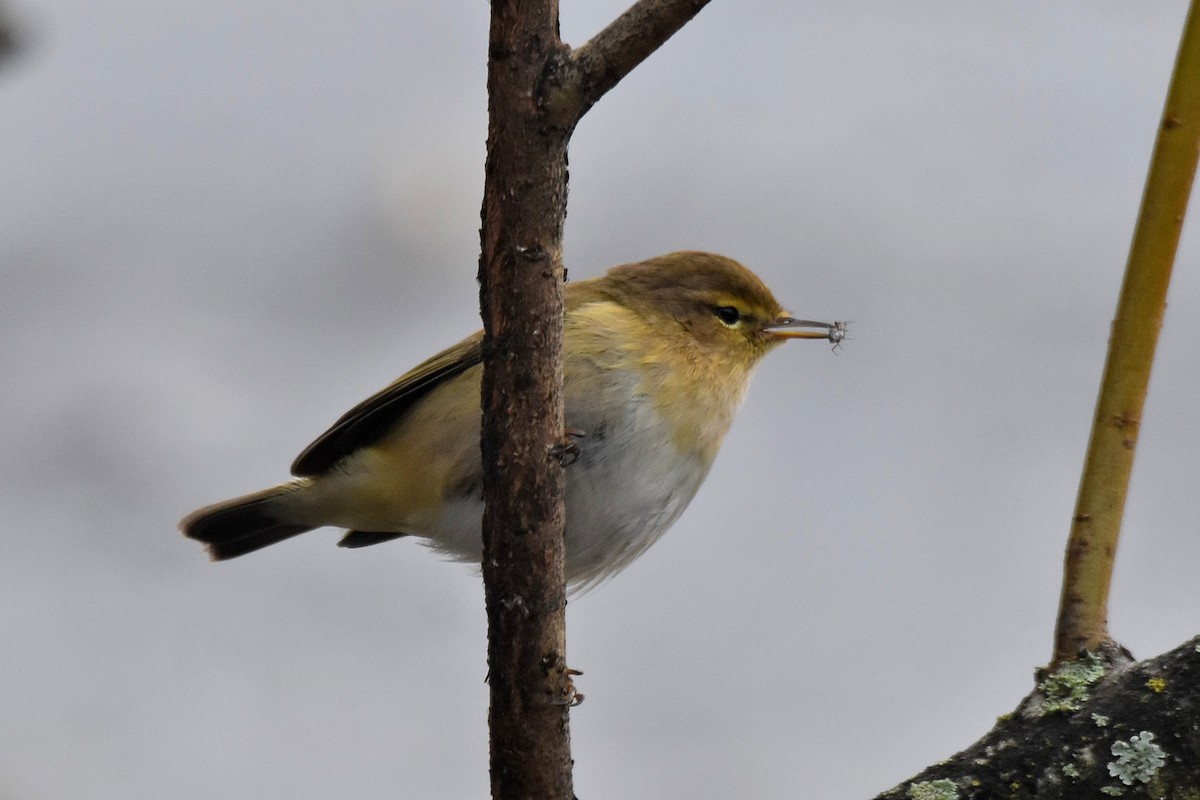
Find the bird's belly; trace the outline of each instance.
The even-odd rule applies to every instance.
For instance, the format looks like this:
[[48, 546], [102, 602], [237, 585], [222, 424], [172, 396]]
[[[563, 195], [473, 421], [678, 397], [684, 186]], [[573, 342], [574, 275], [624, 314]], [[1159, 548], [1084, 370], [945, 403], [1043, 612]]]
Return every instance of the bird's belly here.
[[[671, 526], [690, 502], [709, 470], [706, 461], [698, 454], [681, 452], [659, 426], [641, 424], [611, 429], [595, 428], [581, 437], [579, 458], [566, 467], [566, 568], [568, 581], [576, 589], [592, 585], [616, 573], [637, 558]], [[449, 498], [434, 517], [410, 532], [428, 536], [431, 546], [457, 560], [479, 562], [482, 553], [481, 524], [483, 505], [479, 496]]]
[[691, 501], [707, 473], [707, 467], [698, 456], [679, 452], [670, 442], [647, 436], [648, 442], [614, 444], [615, 455], [585, 451], [579, 462], [568, 467], [566, 499], [567, 579], [579, 588], [599, 582], [627, 566], [656, 541], [676, 520]]

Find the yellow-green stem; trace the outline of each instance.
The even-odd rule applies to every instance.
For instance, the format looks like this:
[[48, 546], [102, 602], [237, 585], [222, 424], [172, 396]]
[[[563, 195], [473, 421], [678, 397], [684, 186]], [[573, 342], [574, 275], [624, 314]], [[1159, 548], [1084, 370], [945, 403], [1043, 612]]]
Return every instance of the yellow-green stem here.
[[1169, 282], [1200, 149], [1200, 0], [1193, 0], [1188, 14], [1154, 150], [1109, 343], [1108, 353], [1065, 560], [1065, 571], [1052, 664], [1076, 658], [1082, 650], [1098, 650], [1111, 642], [1107, 627], [1107, 602], [1116, 548], [1151, 367], [1165, 308]]

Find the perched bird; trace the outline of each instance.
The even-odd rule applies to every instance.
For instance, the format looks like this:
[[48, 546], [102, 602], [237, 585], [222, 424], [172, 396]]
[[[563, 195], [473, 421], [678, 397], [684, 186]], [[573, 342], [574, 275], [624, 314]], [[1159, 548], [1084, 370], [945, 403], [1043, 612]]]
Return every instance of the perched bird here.
[[[843, 326], [792, 319], [755, 275], [734, 260], [704, 252], [681, 252], [612, 268], [606, 275], [565, 285], [564, 366], [565, 416], [577, 453], [566, 474], [566, 576], [574, 589], [610, 576], [638, 557], [674, 523], [703, 482], [746, 392], [754, 368], [767, 352], [788, 338], [841, 340]], [[348, 412], [297, 457], [292, 466], [293, 482], [199, 509], [180, 523], [185, 535], [205, 543], [213, 560], [234, 558], [321, 526], [348, 528], [340, 546], [358, 547], [415, 535], [454, 559], [478, 562], [481, 557], [482, 481], [479, 449], [481, 409], [481, 332], [427, 360]]]

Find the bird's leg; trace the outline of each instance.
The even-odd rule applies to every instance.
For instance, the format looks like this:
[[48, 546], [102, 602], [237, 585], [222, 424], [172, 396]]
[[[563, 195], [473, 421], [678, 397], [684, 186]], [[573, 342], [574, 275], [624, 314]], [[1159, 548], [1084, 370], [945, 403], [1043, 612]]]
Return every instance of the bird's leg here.
[[587, 434], [581, 430], [573, 428], [566, 428], [561, 442], [551, 447], [550, 452], [551, 456], [558, 458], [564, 467], [574, 463], [582, 455], [579, 443], [575, 440], [584, 438]]

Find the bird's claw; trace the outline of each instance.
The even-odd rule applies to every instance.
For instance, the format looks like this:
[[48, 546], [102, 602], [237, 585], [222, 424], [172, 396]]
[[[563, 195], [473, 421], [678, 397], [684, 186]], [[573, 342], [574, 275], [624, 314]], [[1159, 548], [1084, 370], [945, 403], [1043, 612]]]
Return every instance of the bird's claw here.
[[560, 697], [551, 700], [551, 704], [561, 706], [574, 707], [579, 705], [585, 700], [585, 695], [577, 691], [572, 680], [573, 676], [582, 675], [582, 671], [569, 668], [564, 668], [562, 672], [563, 678], [563, 685], [560, 690]]
[[581, 454], [581, 449], [577, 440], [586, 436], [586, 432], [573, 428], [566, 428], [562, 441], [550, 448], [551, 456], [558, 458], [562, 466], [566, 467], [576, 462]]

